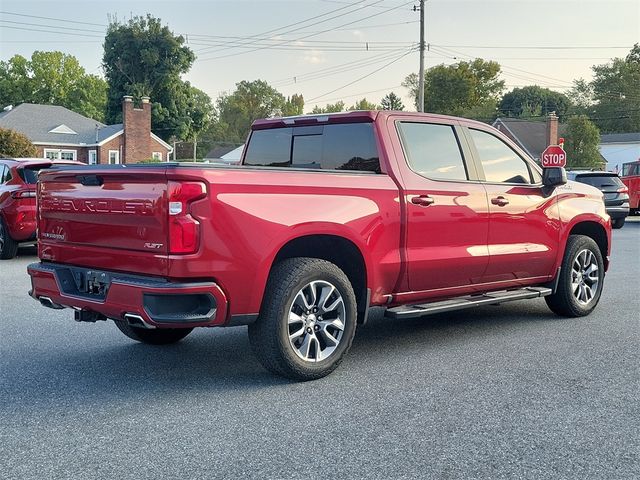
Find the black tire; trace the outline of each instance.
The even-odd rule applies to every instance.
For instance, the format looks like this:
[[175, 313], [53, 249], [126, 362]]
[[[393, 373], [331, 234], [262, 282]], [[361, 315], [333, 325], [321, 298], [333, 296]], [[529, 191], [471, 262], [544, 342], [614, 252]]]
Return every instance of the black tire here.
[[164, 345], [176, 343], [188, 335], [194, 328], [173, 328], [149, 329], [138, 327], [133, 327], [123, 320], [114, 320], [116, 326], [123, 334], [132, 339], [146, 344], [157, 345]]
[[[599, 247], [592, 238], [582, 235], [570, 235], [566, 246], [556, 293], [545, 297], [548, 307], [556, 314], [566, 317], [577, 317], [589, 315], [597, 305], [601, 295], [604, 281], [604, 263]], [[585, 250], [592, 253], [598, 268], [597, 273], [598, 282], [591, 298], [586, 302], [579, 301], [572, 286], [573, 276], [573, 268], [578, 256]], [[580, 278], [579, 274], [576, 278]]]
[[612, 228], [615, 229], [619, 229], [623, 227], [625, 223], [625, 218], [620, 218], [612, 220]]
[[[351, 283], [342, 270], [330, 262], [313, 258], [299, 257], [284, 260], [274, 266], [270, 275], [259, 317], [248, 329], [250, 343], [256, 355], [265, 368], [271, 372], [294, 380], [305, 381], [317, 379], [327, 375], [337, 368], [351, 346], [355, 332], [357, 319], [356, 299]], [[327, 327], [320, 327], [321, 324], [326, 325], [332, 317], [332, 313], [321, 314], [321, 309], [317, 317], [312, 313], [305, 317], [311, 311], [302, 313], [301, 329], [307, 332], [290, 342], [290, 312], [300, 306], [295, 302], [301, 292], [312, 285], [321, 285], [322, 290], [315, 290], [315, 297], [319, 305], [326, 288], [334, 287], [336, 292], [325, 297], [322, 307], [326, 306], [329, 298], [336, 299], [341, 295], [342, 301], [340, 308], [344, 315], [341, 321], [343, 328], [339, 341], [326, 358], [322, 359], [323, 351], [330, 345], [322, 340]], [[321, 360], [303, 359], [296, 350], [296, 346], [291, 342], [301, 342], [306, 336], [315, 338], [314, 356]], [[316, 331], [307, 327], [312, 315]], [[311, 347], [307, 351], [307, 357], [311, 354]], [[326, 315], [324, 321], [321, 315]]]
[[0, 218], [0, 259], [6, 260], [14, 258], [17, 254], [18, 246], [18, 242], [11, 238], [11, 237], [2, 218]]

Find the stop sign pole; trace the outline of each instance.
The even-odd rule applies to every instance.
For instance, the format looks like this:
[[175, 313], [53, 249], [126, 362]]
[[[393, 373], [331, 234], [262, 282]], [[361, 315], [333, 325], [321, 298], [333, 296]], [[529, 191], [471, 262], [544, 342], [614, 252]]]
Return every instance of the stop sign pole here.
[[566, 167], [566, 154], [564, 150], [561, 145], [550, 145], [542, 152], [541, 157], [541, 164], [543, 168], [549, 168]]

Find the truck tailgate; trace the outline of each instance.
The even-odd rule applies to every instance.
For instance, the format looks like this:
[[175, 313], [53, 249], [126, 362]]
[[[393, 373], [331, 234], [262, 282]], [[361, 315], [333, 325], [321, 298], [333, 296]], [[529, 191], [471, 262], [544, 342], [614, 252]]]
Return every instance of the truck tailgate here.
[[162, 167], [133, 169], [87, 168], [53, 169], [40, 177], [38, 192], [39, 217], [38, 222], [40, 255], [42, 259], [92, 267], [112, 268], [135, 271], [141, 268], [131, 269], [131, 263], [147, 262], [144, 271], [161, 275], [165, 273], [167, 261], [168, 213], [166, 169]]

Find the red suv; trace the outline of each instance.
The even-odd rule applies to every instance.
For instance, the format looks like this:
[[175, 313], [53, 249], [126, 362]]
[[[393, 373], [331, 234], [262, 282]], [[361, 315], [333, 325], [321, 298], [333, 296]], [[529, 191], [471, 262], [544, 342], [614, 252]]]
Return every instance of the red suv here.
[[39, 170], [48, 168], [53, 164], [66, 164], [83, 165], [82, 163], [69, 161], [53, 161], [45, 159], [0, 159], [0, 259], [9, 259], [16, 256], [18, 244], [22, 242], [34, 242], [36, 238], [36, 185]]

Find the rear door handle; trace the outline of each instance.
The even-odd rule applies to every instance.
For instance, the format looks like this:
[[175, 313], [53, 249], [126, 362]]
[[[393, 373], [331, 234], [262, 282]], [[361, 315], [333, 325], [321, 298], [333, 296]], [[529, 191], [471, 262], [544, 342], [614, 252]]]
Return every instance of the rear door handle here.
[[421, 195], [419, 196], [415, 196], [411, 198], [411, 203], [416, 204], [414, 205], [424, 206], [424, 207], [432, 205], [434, 203], [434, 199], [428, 195]]
[[495, 198], [493, 198], [491, 199], [491, 203], [494, 205], [501, 206], [505, 206], [509, 204], [509, 201], [505, 198], [503, 196], [499, 196]]

